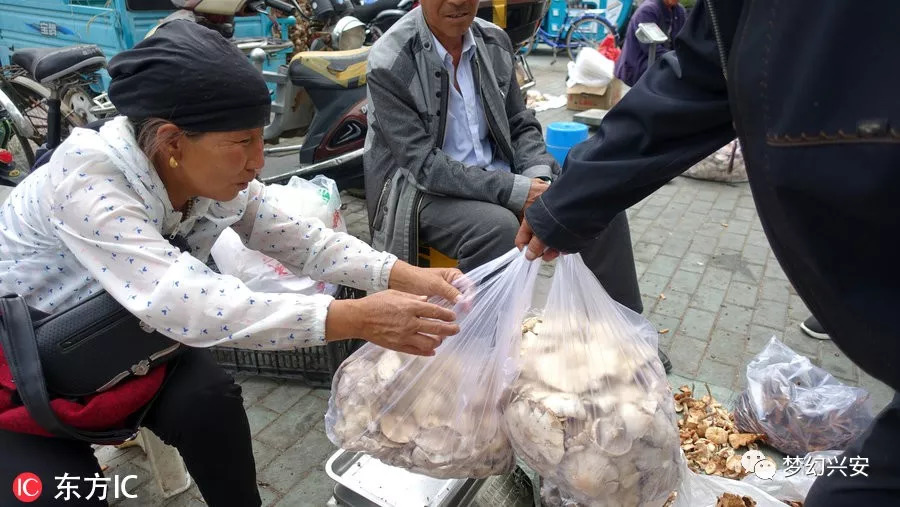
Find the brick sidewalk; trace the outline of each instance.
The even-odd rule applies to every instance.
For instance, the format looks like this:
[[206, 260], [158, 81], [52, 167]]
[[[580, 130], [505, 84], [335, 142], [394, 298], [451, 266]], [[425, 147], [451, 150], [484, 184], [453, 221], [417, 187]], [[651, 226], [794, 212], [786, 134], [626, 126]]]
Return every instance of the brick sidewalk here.
[[[892, 391], [857, 368], [831, 342], [811, 339], [802, 334], [797, 326], [809, 313], [781, 271], [761, 230], [748, 185], [712, 183], [680, 177], [629, 210], [632, 238], [646, 317], [662, 331], [660, 342], [671, 358], [675, 370], [669, 379], [673, 385], [692, 381], [709, 383], [715, 395], [725, 402], [744, 386], [744, 366], [774, 335], [848, 384], [868, 388], [879, 408], [889, 401]], [[324, 461], [335, 449], [324, 434], [323, 416], [327, 408], [328, 390], [313, 390], [290, 382], [239, 376], [250, 421], [263, 504], [284, 507], [323, 505], [331, 495], [332, 482], [324, 472]], [[100, 449], [101, 460], [111, 466], [107, 473], [137, 473], [142, 484], [138, 490], [140, 500], [120, 505], [204, 506], [196, 487], [166, 502], [160, 496], [140, 449], [118, 450], [108, 447]], [[537, 89], [549, 94], [564, 94], [566, 61], [564, 56], [551, 66], [549, 57], [538, 54], [529, 58], [538, 83]], [[345, 217], [351, 233], [368, 241], [364, 201], [344, 194]], [[538, 113], [542, 124], [571, 119], [571, 111], [560, 109]], [[545, 297], [551, 268], [546, 268], [536, 290]]]

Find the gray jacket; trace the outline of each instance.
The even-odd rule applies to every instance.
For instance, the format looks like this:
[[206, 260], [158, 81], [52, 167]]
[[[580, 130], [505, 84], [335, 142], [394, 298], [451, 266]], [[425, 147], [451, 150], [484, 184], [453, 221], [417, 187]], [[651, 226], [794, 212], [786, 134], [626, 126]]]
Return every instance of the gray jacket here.
[[364, 166], [368, 213], [374, 248], [388, 251], [407, 261], [415, 259], [418, 241], [418, 217], [423, 195], [428, 194], [492, 202], [518, 213], [522, 211], [533, 177], [555, 178], [561, 169], [546, 149], [541, 127], [532, 110], [526, 109], [515, 73], [514, 50], [506, 33], [494, 24], [478, 19], [472, 25], [476, 49], [473, 66], [476, 87], [480, 93], [496, 156], [508, 161], [512, 172], [486, 170], [482, 167], [466, 166], [442, 152], [448, 107], [449, 77], [434, 46], [432, 35], [425, 22], [421, 9], [416, 8], [401, 19], [375, 43], [368, 58], [368, 132], [365, 144]]

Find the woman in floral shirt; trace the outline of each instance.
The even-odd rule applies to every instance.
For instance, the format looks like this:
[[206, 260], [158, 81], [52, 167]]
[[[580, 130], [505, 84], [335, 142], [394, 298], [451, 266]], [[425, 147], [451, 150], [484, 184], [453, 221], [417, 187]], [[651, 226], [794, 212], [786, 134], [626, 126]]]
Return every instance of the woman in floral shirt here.
[[[131, 417], [153, 400], [143, 424], [178, 448], [208, 505], [244, 506], [260, 505], [249, 428], [239, 388], [202, 348], [218, 345], [257, 349], [290, 349], [357, 337], [403, 352], [430, 356], [445, 337], [457, 333], [453, 312], [424, 301], [429, 295], [455, 300], [460, 294], [450, 283], [461, 274], [455, 270], [426, 270], [410, 266], [346, 234], [332, 231], [318, 220], [292, 215], [289, 204], [267, 197], [266, 186], [254, 180], [263, 166], [262, 129], [269, 117], [269, 94], [261, 75], [232, 45], [213, 31], [185, 21], [171, 21], [133, 49], [119, 54], [110, 63], [110, 97], [123, 115], [108, 122], [98, 132], [79, 128], [56, 149], [50, 161], [23, 181], [0, 208], [0, 293], [21, 293], [32, 307], [51, 313], [73, 306], [103, 289], [145, 323], [192, 348], [181, 356], [162, 388], [166, 366], [85, 399], [54, 399], [50, 404], [65, 423], [84, 429], [108, 429], [127, 425]], [[50, 436], [32, 421], [18, 399], [5, 359], [0, 353], [0, 483], [9, 484], [23, 471], [35, 473], [49, 486], [60, 476], [92, 477], [101, 473], [89, 444]], [[335, 300], [329, 296], [253, 292], [236, 278], [215, 273], [204, 262], [220, 232], [231, 226], [248, 246], [277, 259], [296, 274], [376, 292], [359, 300]], [[15, 505], [7, 487], [0, 494], [0, 505]], [[189, 248], [183, 253], [169, 241], [183, 236]], [[83, 501], [92, 488], [82, 481], [79, 491]], [[105, 505], [95, 494], [90, 501]]]

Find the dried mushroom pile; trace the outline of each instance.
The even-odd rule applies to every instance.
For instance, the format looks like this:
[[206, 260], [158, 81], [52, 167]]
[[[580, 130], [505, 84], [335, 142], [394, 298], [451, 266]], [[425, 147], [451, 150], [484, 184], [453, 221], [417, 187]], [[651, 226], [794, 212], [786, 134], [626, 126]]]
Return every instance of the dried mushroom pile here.
[[581, 341], [567, 336], [564, 341], [570, 346], [561, 346], [561, 337], [542, 331], [542, 321], [530, 318], [523, 326], [522, 356], [524, 368], [511, 389], [510, 401], [505, 410], [503, 423], [511, 442], [521, 457], [552, 483], [558, 485], [563, 495], [580, 504], [604, 506], [661, 505], [680, 481], [678, 440], [669, 391], [655, 350], [642, 342], [636, 342], [626, 351], [621, 343], [604, 343], [599, 337], [605, 333], [587, 331], [591, 338]]
[[[818, 395], [828, 401], [812, 405], [805, 403], [812, 400], [813, 396], [796, 397], [791, 390], [785, 388], [785, 379], [778, 377], [770, 377], [759, 383], [759, 404], [752, 402], [749, 393], [745, 391], [738, 400], [735, 410], [736, 424], [742, 429], [767, 433], [767, 444], [789, 455], [804, 455], [810, 452], [834, 449], [844, 449], [868, 427], [872, 420], [867, 393], [856, 397], [841, 396], [819, 387]], [[813, 393], [813, 388], [806, 388], [807, 393]], [[834, 398], [828, 399], [829, 394]]]
[[734, 451], [742, 447], [756, 449], [756, 443], [766, 438], [763, 434], [737, 432], [733, 414], [726, 410], [709, 393], [698, 399], [693, 398], [692, 389], [683, 385], [674, 396], [676, 412], [682, 413], [682, 418], [678, 422], [681, 444], [691, 470], [698, 473], [704, 473], [738, 480], [747, 475], [741, 464], [741, 456]]
[[[715, 507], [754, 507], [758, 504], [753, 498], [745, 495], [741, 496], [730, 493], [724, 493], [723, 495], [719, 496]], [[790, 507], [803, 507], [803, 502], [799, 501], [784, 501], [785, 504]]]
[[755, 507], [757, 504], [755, 500], [748, 496], [741, 496], [730, 493], [725, 493], [717, 499], [716, 507]]
[[336, 417], [328, 437], [345, 449], [369, 453], [385, 463], [438, 478], [483, 477], [504, 473], [512, 469], [514, 462], [513, 450], [500, 428], [498, 410], [487, 399], [489, 389], [461, 389], [475, 396], [458, 396], [458, 386], [477, 385], [478, 379], [472, 379], [472, 368], [466, 368], [464, 358], [444, 357], [440, 368], [430, 369], [420, 376], [428, 360], [376, 347], [370, 354], [351, 358], [343, 363], [336, 374], [339, 378], [336, 393], [332, 396]]

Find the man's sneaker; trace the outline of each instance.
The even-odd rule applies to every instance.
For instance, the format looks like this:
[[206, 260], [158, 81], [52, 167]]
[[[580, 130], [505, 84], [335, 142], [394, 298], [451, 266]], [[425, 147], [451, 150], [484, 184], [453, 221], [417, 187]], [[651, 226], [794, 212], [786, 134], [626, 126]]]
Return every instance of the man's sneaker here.
[[816, 318], [811, 316], [799, 325], [803, 332], [809, 336], [821, 340], [826, 340], [831, 339], [827, 333]]
[[672, 369], [672, 365], [670, 360], [666, 354], [660, 349], [658, 349], [658, 355], [663, 365], [666, 374], [670, 373]]

